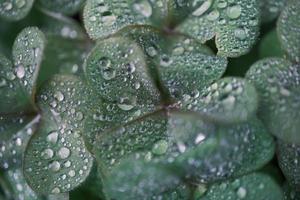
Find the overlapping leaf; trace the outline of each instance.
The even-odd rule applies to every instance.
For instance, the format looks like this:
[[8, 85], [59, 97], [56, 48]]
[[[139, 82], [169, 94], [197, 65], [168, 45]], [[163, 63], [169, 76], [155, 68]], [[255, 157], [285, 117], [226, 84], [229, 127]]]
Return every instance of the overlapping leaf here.
[[300, 2], [298, 1], [293, 1], [293, 0], [289, 2], [289, 3], [283, 10], [278, 20], [277, 29], [281, 45], [288, 54], [290, 58], [298, 63], [300, 62], [300, 23], [299, 25], [300, 17]]
[[300, 161], [300, 149], [299, 145], [293, 144], [289, 144], [279, 140], [278, 143], [277, 148], [278, 146], [277, 154], [279, 165], [282, 171], [287, 179], [290, 186], [297, 191], [299, 191], [300, 179], [300, 167], [299, 169]]
[[274, 181], [271, 177], [261, 173], [253, 173], [231, 181], [226, 181], [222, 183], [214, 185], [210, 187], [206, 194], [201, 200], [221, 200], [236, 199], [259, 200], [273, 199], [274, 200], [282, 200], [283, 196], [281, 189]]
[[6, 20], [15, 21], [19, 20], [25, 17], [29, 12], [34, 2], [34, 0], [8, 0], [4, 1], [1, 1], [0, 4], [0, 17], [6, 19]]
[[263, 121], [274, 135], [287, 142], [298, 143], [300, 142], [300, 138], [298, 132], [300, 123], [299, 122], [300, 117], [298, 112], [300, 104], [299, 103], [300, 92], [299, 88], [300, 82], [300, 67], [291, 63], [285, 59], [277, 58], [269, 58], [257, 62], [251, 67], [246, 76], [255, 86], [258, 92], [260, 100], [259, 111], [258, 115]]
[[143, 24], [150, 24], [155, 23], [159, 24], [163, 22], [162, 18], [163, 18], [166, 13], [166, 2], [167, 1], [163, 0], [154, 1], [142, 0], [120, 1], [118, 0], [89, 0], [84, 9], [84, 21], [86, 29], [91, 38], [95, 39], [107, 36], [114, 33], [120, 29], [128, 25]]
[[78, 78], [68, 75], [62, 76], [56, 75], [41, 89], [41, 93], [38, 96], [38, 104], [43, 113], [41, 123], [37, 131], [30, 140], [25, 153], [24, 160], [24, 171], [26, 179], [30, 186], [38, 193], [45, 194], [66, 192], [71, 190], [76, 187], [85, 180], [89, 173], [92, 166], [93, 161], [92, 157], [85, 147], [84, 142], [81, 136], [83, 129], [83, 120], [87, 109], [86, 105], [87, 91], [84, 84]]
[[[173, 5], [177, 5], [174, 9], [186, 9], [189, 14], [187, 18], [178, 26], [177, 30], [192, 36], [203, 42], [211, 39], [215, 36], [216, 43], [218, 50], [218, 54], [229, 57], [236, 57], [244, 54], [248, 52], [255, 42], [258, 35], [259, 15], [258, 2], [255, 0], [236, 0], [230, 1], [218, 0], [214, 1], [210, 0], [204, 1], [197, 1], [199, 2], [191, 5], [194, 5], [189, 7], [190, 1], [177, 1], [175, 0]], [[172, 12], [177, 12], [176, 10]]]

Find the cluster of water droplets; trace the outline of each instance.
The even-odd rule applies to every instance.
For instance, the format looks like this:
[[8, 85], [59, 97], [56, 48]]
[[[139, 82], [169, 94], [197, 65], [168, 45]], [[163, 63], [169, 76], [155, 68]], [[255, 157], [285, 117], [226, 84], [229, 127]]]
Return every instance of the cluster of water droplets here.
[[241, 54], [249, 49], [254, 43], [258, 33], [257, 27], [259, 22], [258, 18], [259, 16], [257, 7], [255, 1], [235, 0], [221, 0], [215, 1], [207, 0], [197, 8], [194, 8], [194, 11], [186, 21], [179, 26], [178, 30], [191, 35], [204, 42], [212, 38], [216, 35], [216, 41], [218, 49], [222, 54], [230, 56], [235, 56], [240, 53]]
[[2, 0], [0, 4], [0, 16], [6, 18], [10, 20], [18, 20], [24, 17], [30, 10], [34, 1], [32, 0]]
[[[6, 124], [10, 124], [15, 127], [10, 127], [0, 126], [0, 130], [2, 134], [3, 139], [0, 143], [0, 167], [6, 170], [8, 169], [17, 168], [21, 167], [22, 163], [21, 162], [25, 148], [27, 144], [38, 124], [39, 120], [39, 116], [33, 119], [24, 118], [22, 117], [11, 119], [5, 120], [4, 116], [0, 116], [0, 120], [4, 120]], [[18, 128], [20, 130], [14, 130]]]
[[45, 41], [44, 36], [37, 28], [30, 27], [23, 30], [17, 37], [13, 47], [13, 54], [15, 69], [15, 75], [20, 81], [26, 90], [31, 94], [35, 83], [38, 70], [42, 58], [43, 50], [45, 45]]

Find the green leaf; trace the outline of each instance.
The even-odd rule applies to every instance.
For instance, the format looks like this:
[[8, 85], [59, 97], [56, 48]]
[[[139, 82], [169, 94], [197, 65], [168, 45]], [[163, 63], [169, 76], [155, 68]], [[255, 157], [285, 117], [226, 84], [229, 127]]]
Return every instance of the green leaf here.
[[282, 200], [283, 196], [281, 189], [274, 181], [271, 177], [261, 173], [253, 173], [231, 181], [226, 181], [222, 183], [216, 184], [209, 188], [206, 194], [201, 200], [221, 200], [236, 199], [259, 200], [264, 200], [268, 199], [277, 200]]
[[23, 173], [21, 169], [13, 169], [15, 170], [10, 170], [5, 173], [5, 176], [9, 184], [13, 198], [13, 199], [32, 200], [42, 200], [42, 198], [40, 197], [30, 188], [25, 179]]
[[17, 78], [13, 69], [12, 63], [5, 57], [0, 54], [0, 91], [1, 95], [0, 100], [0, 114], [14, 113], [26, 110], [31, 110], [31, 101], [29, 96], [24, 90], [18, 78]]
[[268, 59], [260, 60], [253, 65], [247, 73], [246, 77], [254, 84], [258, 92], [260, 101], [259, 104], [259, 110], [258, 115], [266, 125], [272, 134], [287, 142], [294, 143], [300, 143], [299, 131], [300, 127], [299, 119], [300, 119], [298, 111], [300, 107], [299, 101], [300, 93], [299, 87], [300, 83], [300, 69], [298, 65], [294, 65], [285, 59], [275, 58], [270, 58]]
[[266, 131], [262, 123], [255, 118], [246, 123], [235, 124], [228, 126], [222, 126], [203, 121], [200, 117], [195, 114], [183, 113], [176, 113], [170, 114], [168, 125], [168, 134], [170, 143], [168, 152], [165, 157], [160, 158], [162, 162], [173, 159], [173, 163], [184, 177], [190, 179], [194, 182], [209, 183], [245, 174], [260, 168], [271, 160], [274, 154], [275, 145], [271, 136]]
[[56, 75], [41, 90], [38, 96], [38, 104], [43, 113], [41, 123], [38, 129], [29, 142], [24, 157], [24, 173], [27, 181], [33, 190], [40, 194], [52, 194], [68, 192], [76, 187], [84, 181], [89, 174], [93, 163], [93, 159], [90, 153], [86, 150], [83, 139], [81, 137], [83, 133], [83, 120], [87, 109], [86, 104], [87, 92], [82, 81], [78, 78], [73, 76]]
[[96, 145], [98, 135], [104, 134], [110, 134], [109, 131], [113, 129], [137, 119], [137, 118], [141, 117], [146, 114], [155, 110], [155, 106], [152, 105], [146, 106], [135, 107], [129, 110], [124, 110], [122, 105], [110, 103], [103, 101], [99, 101], [99, 99], [95, 98], [94, 101], [97, 101], [97, 103], [94, 103], [91, 110], [87, 114], [85, 121], [85, 134], [83, 135], [88, 148], [91, 149]]
[[[289, 0], [275, 0], [277, 1], [271, 0], [260, 0], [259, 3], [261, 11], [261, 18], [263, 23], [267, 23], [272, 21], [278, 17], [286, 5], [288, 1]], [[272, 49], [271, 47], [270, 49]]]
[[0, 17], [6, 19], [6, 20], [15, 21], [19, 20], [25, 17], [29, 12], [34, 2], [34, 0], [8, 0], [4, 1], [1, 1], [0, 4]]
[[256, 90], [252, 85], [245, 80], [240, 78], [227, 77], [219, 80], [214, 83], [208, 87], [201, 91], [197, 91], [188, 96], [185, 96], [181, 102], [183, 109], [188, 110], [199, 112], [205, 115], [210, 118], [224, 123], [243, 122], [247, 120], [253, 116], [256, 112], [258, 103]]
[[297, 190], [299, 189], [300, 183], [300, 146], [295, 144], [289, 144], [284, 142], [280, 140], [278, 140], [277, 150], [277, 154], [279, 165], [288, 182], [291, 187]]
[[180, 180], [175, 173], [171, 171], [167, 168], [158, 164], [144, 162], [144, 161], [133, 159], [129, 159], [124, 161], [112, 171], [109, 177], [107, 178], [104, 190], [107, 196], [113, 199], [118, 199], [121, 195], [122, 200], [141, 199], [152, 199], [151, 197], [165, 192], [171, 189], [176, 188], [176, 186], [180, 184]]
[[37, 6], [41, 8], [55, 12], [62, 13], [68, 15], [72, 15], [79, 11], [82, 7], [85, 2], [85, 0], [71, 0], [73, 1], [67, 0], [50, 0], [52, 1], [46, 0], [37, 0]]
[[[221, 0], [211, 1], [213, 0], [208, 0], [204, 2], [202, 0], [198, 8], [189, 9], [189, 15], [186, 20], [181, 23], [175, 30], [188, 34], [203, 42], [212, 39], [214, 36], [218, 50], [218, 54], [227, 57], [237, 57], [247, 53], [254, 44], [258, 36], [259, 22], [259, 12], [258, 5], [256, 0], [233, 0], [229, 2]], [[187, 5], [188, 1], [181, 6], [179, 5], [178, 9], [181, 9]]]
[[14, 66], [16, 76], [20, 81], [27, 92], [33, 97], [35, 94], [35, 86], [36, 82], [40, 69], [40, 65], [42, 60], [44, 49], [46, 44], [46, 40], [44, 35], [38, 28], [34, 27], [30, 27], [24, 29], [17, 37], [13, 46], [13, 54]]
[[289, 187], [289, 186], [286, 182], [283, 186], [283, 191], [284, 195], [283, 200], [295, 200], [299, 199], [300, 195], [300, 193], [297, 191], [296, 191]]
[[62, 15], [54, 13], [43, 11], [44, 16], [45, 18], [42, 23], [41, 22], [40, 29], [48, 36], [60, 36], [64, 38], [75, 39], [86, 39], [87, 36], [84, 29], [82, 28], [78, 22], [73, 19], [69, 17], [66, 17]]
[[281, 45], [288, 54], [290, 58], [298, 63], [300, 62], [300, 32], [299, 34], [300, 28], [300, 23], [299, 25], [300, 17], [300, 2], [298, 1], [290, 1], [288, 5], [284, 8], [278, 20], [277, 27], [277, 29]]
[[121, 160], [131, 155], [135, 155], [138, 157], [143, 157], [146, 159], [156, 155], [160, 155], [166, 153], [168, 145], [166, 130], [166, 126], [167, 120], [164, 112], [157, 112], [155, 113], [149, 114], [141, 117], [122, 126], [113, 128], [103, 132], [103, 133], [97, 135], [96, 140], [93, 151], [100, 167], [102, 173], [105, 178], [109, 171], [119, 164]]
[[280, 44], [278, 35], [276, 30], [274, 29], [273, 29], [265, 35], [262, 39], [259, 45], [259, 56], [260, 58], [277, 57], [284, 57], [285, 53]]
[[11, 170], [16, 168], [20, 168], [22, 165], [21, 161], [27, 144], [32, 134], [36, 129], [39, 122], [39, 116], [34, 117], [28, 116], [18, 116], [20, 117], [12, 116], [0, 116], [0, 168], [6, 170], [10, 169]]
[[224, 58], [214, 55], [211, 50], [194, 39], [178, 34], [167, 35], [155, 28], [148, 26], [130, 26], [119, 31], [116, 35], [121, 35], [132, 39], [138, 43], [145, 52], [147, 64], [151, 71], [151, 75], [157, 79], [158, 85], [163, 92], [164, 93], [170, 93], [172, 97], [178, 100], [183, 98], [183, 96], [191, 95], [196, 92], [201, 90], [219, 78], [224, 72], [228, 61]]
[[49, 35], [47, 38], [47, 46], [45, 50], [45, 57], [42, 62], [42, 67], [37, 81], [39, 86], [44, 82], [50, 78], [55, 74], [71, 74], [81, 76], [83, 76], [83, 66], [84, 60], [90, 49], [90, 46], [83, 40], [65, 38], [53, 35]]
[[84, 9], [84, 22], [86, 29], [88, 33], [92, 39], [96, 39], [107, 36], [114, 33], [128, 25], [147, 24], [163, 24], [164, 22], [163, 18], [166, 14], [166, 2], [163, 0], [156, 1], [140, 0], [123, 1], [115, 0], [89, 0], [86, 5]]
[[117, 103], [121, 109], [130, 110], [136, 106], [141, 105], [157, 104], [159, 101], [159, 94], [152, 81], [149, 75], [144, 56], [139, 46], [135, 43], [126, 38], [115, 37], [104, 40], [95, 47], [90, 53], [86, 60], [84, 68], [87, 81], [92, 88], [104, 99], [113, 103]]

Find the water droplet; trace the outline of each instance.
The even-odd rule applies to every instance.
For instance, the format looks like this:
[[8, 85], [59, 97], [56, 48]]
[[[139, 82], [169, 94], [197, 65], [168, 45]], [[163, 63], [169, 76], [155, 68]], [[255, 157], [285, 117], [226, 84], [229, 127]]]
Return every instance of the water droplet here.
[[201, 133], [199, 133], [195, 139], [195, 144], [199, 144], [200, 143], [205, 139], [205, 135]]
[[74, 177], [76, 174], [74, 170], [70, 170], [68, 174], [70, 177]]
[[47, 137], [47, 141], [52, 143], [55, 144], [56, 143], [58, 139], [58, 135], [57, 131], [53, 131], [49, 133]]
[[136, 3], [134, 3], [133, 7], [135, 11], [136, 11], [144, 16], [148, 18], [149, 17], [152, 15], [152, 7], [150, 3], [149, 4], [148, 0], [143, 0], [141, 1], [140, 1]]
[[236, 29], [235, 29], [234, 33], [235, 37], [236, 37], [241, 40], [245, 40], [247, 37], [246, 31], [244, 29], [240, 28]]
[[5, 79], [1, 77], [0, 78], [0, 87], [3, 87], [7, 85], [7, 83], [6, 79]]
[[152, 149], [152, 153], [157, 155], [161, 155], [165, 154], [168, 148], [168, 142], [165, 140], [159, 140], [159, 141], [155, 143]]
[[23, 8], [21, 7], [25, 6], [26, 2], [25, 0], [16, 0], [15, 3], [18, 8]]
[[55, 187], [51, 192], [55, 194], [56, 194], [60, 193], [60, 189], [57, 187]]
[[247, 194], [247, 190], [243, 187], [239, 187], [239, 189], [237, 191], [237, 196], [241, 199], [245, 198]]
[[119, 108], [125, 111], [128, 111], [134, 108], [136, 104], [136, 98], [132, 97], [121, 97], [119, 103], [117, 104]]
[[63, 101], [64, 100], [64, 96], [62, 92], [58, 91], [56, 91], [54, 95], [54, 98], [58, 100], [59, 101]]
[[20, 79], [22, 79], [25, 75], [25, 70], [23, 65], [19, 65], [18, 67], [17, 65], [16, 72], [16, 76]]
[[153, 57], [157, 55], [157, 51], [156, 51], [155, 47], [151, 46], [147, 48], [146, 49], [147, 54], [151, 57]]
[[79, 122], [80, 121], [84, 118], [84, 116], [82, 112], [77, 112], [76, 114], [76, 118]]
[[240, 17], [242, 10], [241, 6], [239, 5], [233, 5], [235, 6], [228, 7], [227, 10], [227, 16], [232, 19], [236, 19]]
[[58, 152], [58, 156], [62, 159], [65, 159], [69, 157], [70, 155], [70, 150], [68, 148], [64, 147], [63, 147], [61, 148], [60, 148]]
[[54, 161], [49, 164], [49, 169], [53, 171], [54, 172], [56, 172], [60, 170], [60, 163], [58, 161]]
[[208, 14], [207, 17], [208, 20], [213, 21], [217, 20], [219, 18], [220, 14], [218, 10], [214, 10]]
[[108, 15], [102, 16], [101, 21], [107, 26], [112, 26], [116, 21], [117, 17], [113, 15], [108, 11], [104, 13], [109, 13]]
[[53, 157], [54, 153], [52, 149], [47, 148], [47, 150], [46, 148], [43, 152], [42, 150], [41, 156], [45, 159], [49, 159]]
[[191, 14], [195, 16], [200, 16], [204, 14], [211, 6], [212, 4], [212, 0], [208, 0], [206, 1], [198, 8]]
[[11, 2], [4, 2], [3, 5], [5, 10], [7, 10], [7, 11], [12, 9], [13, 7], [13, 6]]

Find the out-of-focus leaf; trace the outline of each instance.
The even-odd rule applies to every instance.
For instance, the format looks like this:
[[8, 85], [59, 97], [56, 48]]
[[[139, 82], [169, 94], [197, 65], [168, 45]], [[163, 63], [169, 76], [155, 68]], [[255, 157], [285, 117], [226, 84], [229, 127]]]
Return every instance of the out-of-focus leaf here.
[[274, 29], [273, 29], [263, 37], [260, 43], [259, 48], [259, 56], [260, 58], [275, 57], [283, 57], [285, 54], [284, 50], [283, 50], [279, 41], [278, 35], [276, 30]]
[[223, 200], [236, 199], [259, 200], [283, 200], [283, 195], [280, 186], [276, 184], [272, 178], [264, 174], [260, 173], [253, 173], [231, 181], [231, 180], [211, 186], [204, 197], [198, 200]]
[[46, 0], [37, 0], [37, 6], [42, 8], [48, 10], [55, 12], [71, 15], [75, 13], [80, 10], [85, 2], [85, 0], [50, 0], [52, 1]]
[[299, 101], [300, 95], [300, 91], [299, 87], [300, 83], [300, 69], [299, 65], [294, 65], [285, 59], [277, 58], [267, 58], [259, 61], [254, 64], [247, 73], [246, 77], [254, 84], [258, 92], [260, 101], [259, 104], [259, 109], [258, 116], [266, 125], [272, 134], [287, 142], [294, 143], [300, 143], [299, 131], [300, 127], [300, 121], [299, 112], [300, 105]]
[[0, 3], [0, 17], [10, 21], [16, 21], [21, 19], [25, 17], [29, 12], [34, 2], [34, 0], [2, 0]]
[[282, 46], [292, 60], [297, 62], [298, 64], [300, 61], [300, 22], [299, 24], [300, 18], [300, 1], [295, 0], [297, 1], [290, 1], [288, 5], [284, 8], [278, 20], [277, 27], [280, 42]]
[[278, 140], [277, 147], [277, 154], [279, 165], [289, 184], [292, 188], [300, 192], [299, 185], [300, 187], [300, 146], [295, 144], [289, 144], [284, 142], [280, 140]]

